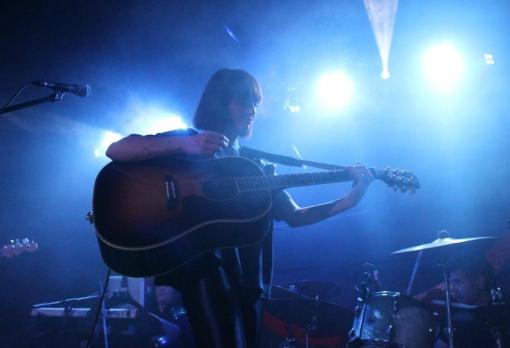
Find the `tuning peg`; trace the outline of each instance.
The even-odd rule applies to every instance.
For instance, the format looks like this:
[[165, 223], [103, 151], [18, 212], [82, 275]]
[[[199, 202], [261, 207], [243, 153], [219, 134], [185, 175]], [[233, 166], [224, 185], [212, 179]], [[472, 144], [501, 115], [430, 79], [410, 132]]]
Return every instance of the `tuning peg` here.
[[93, 224], [95, 222], [94, 215], [92, 211], [89, 211], [86, 215], [85, 219], [91, 224]]

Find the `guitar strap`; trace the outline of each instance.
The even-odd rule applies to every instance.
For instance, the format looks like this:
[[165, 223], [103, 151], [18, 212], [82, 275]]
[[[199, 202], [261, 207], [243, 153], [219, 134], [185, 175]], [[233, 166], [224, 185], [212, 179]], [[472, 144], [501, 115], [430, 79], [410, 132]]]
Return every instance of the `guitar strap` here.
[[285, 165], [290, 166], [301, 167], [308, 166], [317, 168], [321, 169], [332, 170], [342, 170], [347, 169], [343, 166], [336, 165], [319, 162], [298, 159], [290, 156], [288, 156], [270, 153], [255, 149], [243, 146], [240, 150], [242, 156], [254, 159], [263, 159], [271, 162]]

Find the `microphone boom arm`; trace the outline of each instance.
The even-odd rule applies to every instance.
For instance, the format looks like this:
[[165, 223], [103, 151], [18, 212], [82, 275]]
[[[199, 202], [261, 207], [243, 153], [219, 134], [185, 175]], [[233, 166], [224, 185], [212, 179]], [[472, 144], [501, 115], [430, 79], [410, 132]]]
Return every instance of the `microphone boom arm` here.
[[3, 114], [30, 107], [33, 106], [47, 102], [54, 102], [62, 100], [63, 96], [64, 96], [65, 92], [61, 92], [57, 91], [46, 97], [42, 98], [40, 98], [25, 102], [6, 107], [0, 109], [0, 114]]

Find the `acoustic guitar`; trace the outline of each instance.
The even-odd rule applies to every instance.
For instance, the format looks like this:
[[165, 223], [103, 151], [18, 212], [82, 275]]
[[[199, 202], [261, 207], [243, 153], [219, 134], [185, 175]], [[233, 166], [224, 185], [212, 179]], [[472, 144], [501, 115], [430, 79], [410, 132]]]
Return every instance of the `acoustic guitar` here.
[[[93, 198], [93, 218], [103, 260], [113, 270], [124, 275], [136, 277], [153, 276], [174, 270], [205, 252], [216, 248], [249, 246], [265, 238], [270, 226], [273, 191], [287, 188], [347, 181], [351, 180], [348, 171], [340, 170], [284, 175], [265, 175], [259, 164], [243, 157], [228, 157], [219, 159], [197, 161], [181, 160], [155, 160], [125, 163], [111, 162], [102, 169], [96, 179]], [[414, 191], [420, 186], [417, 178], [408, 171], [388, 169], [380, 170], [370, 168], [373, 176], [402, 191]]]

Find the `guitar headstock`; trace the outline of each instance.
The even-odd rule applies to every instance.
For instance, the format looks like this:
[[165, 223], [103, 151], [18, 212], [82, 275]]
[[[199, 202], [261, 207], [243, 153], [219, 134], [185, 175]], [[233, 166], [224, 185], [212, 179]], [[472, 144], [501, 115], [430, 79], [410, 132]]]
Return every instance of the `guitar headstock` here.
[[35, 252], [38, 248], [38, 244], [34, 241], [27, 238], [19, 239], [12, 240], [7, 244], [3, 245], [0, 250], [0, 256], [9, 258], [20, 254], [24, 252]]
[[375, 178], [382, 180], [396, 191], [406, 192], [413, 193], [420, 188], [420, 184], [417, 178], [414, 174], [407, 170], [398, 169], [398, 168], [395, 169], [387, 167], [386, 169], [382, 170], [375, 170]]

